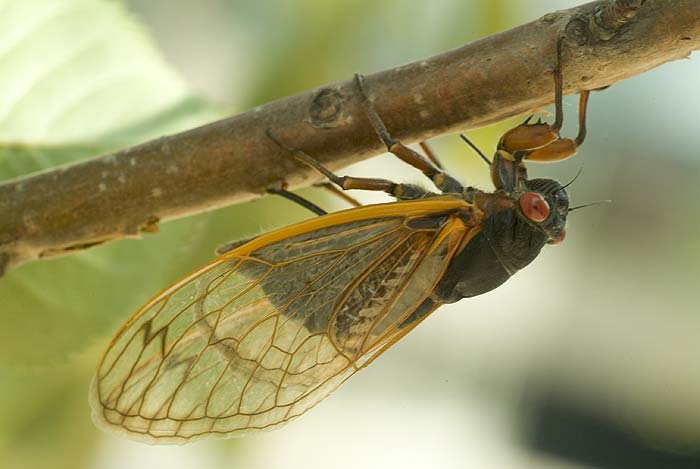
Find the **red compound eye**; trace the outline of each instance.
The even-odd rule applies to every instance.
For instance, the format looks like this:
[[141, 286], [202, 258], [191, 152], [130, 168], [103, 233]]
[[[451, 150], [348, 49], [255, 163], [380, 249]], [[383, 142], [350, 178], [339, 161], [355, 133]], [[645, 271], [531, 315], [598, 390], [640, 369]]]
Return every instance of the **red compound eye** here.
[[547, 202], [540, 194], [532, 192], [526, 192], [520, 196], [519, 201], [520, 208], [526, 217], [532, 221], [538, 223], [543, 222], [549, 216], [550, 208]]

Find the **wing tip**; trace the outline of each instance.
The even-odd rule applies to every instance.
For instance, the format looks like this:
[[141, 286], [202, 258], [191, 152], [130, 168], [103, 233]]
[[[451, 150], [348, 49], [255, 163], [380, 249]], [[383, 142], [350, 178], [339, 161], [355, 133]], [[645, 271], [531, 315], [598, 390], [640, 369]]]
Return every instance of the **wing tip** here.
[[91, 418], [95, 426], [103, 432], [109, 435], [118, 436], [133, 441], [153, 445], [182, 445], [201, 438], [206, 437], [206, 434], [191, 438], [187, 438], [178, 436], [156, 436], [146, 433], [135, 432], [119, 424], [109, 420], [106, 415], [106, 411], [99, 397], [99, 393], [97, 376], [94, 376], [89, 387], [88, 396], [88, 400], [91, 410]]
[[205, 432], [189, 436], [167, 435], [154, 435], [150, 433], [135, 431], [109, 419], [107, 415], [110, 411], [105, 409], [99, 397], [99, 393], [97, 376], [94, 376], [89, 387], [88, 400], [91, 410], [91, 417], [94, 424], [98, 429], [110, 436], [116, 436], [136, 442], [154, 446], [173, 445], [181, 445], [205, 439], [231, 439], [271, 430], [285, 424], [286, 420], [266, 428], [249, 428], [226, 432]]

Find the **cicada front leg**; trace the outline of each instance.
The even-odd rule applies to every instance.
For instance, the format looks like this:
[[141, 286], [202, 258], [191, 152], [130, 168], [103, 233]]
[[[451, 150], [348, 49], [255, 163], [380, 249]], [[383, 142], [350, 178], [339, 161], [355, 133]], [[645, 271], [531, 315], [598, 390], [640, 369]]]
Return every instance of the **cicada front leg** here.
[[552, 162], [563, 160], [575, 154], [586, 137], [586, 111], [590, 92], [586, 90], [580, 93], [578, 115], [579, 133], [574, 139], [561, 137], [560, 132], [563, 122], [563, 79], [560, 66], [561, 58], [561, 47], [562, 39], [557, 40], [557, 64], [553, 72], [555, 95], [555, 120], [553, 124], [544, 123], [539, 120], [535, 123], [530, 123], [532, 115], [522, 123], [504, 134], [500, 140], [491, 167], [491, 177], [496, 188], [511, 192], [518, 188], [520, 182], [528, 179], [524, 161]]

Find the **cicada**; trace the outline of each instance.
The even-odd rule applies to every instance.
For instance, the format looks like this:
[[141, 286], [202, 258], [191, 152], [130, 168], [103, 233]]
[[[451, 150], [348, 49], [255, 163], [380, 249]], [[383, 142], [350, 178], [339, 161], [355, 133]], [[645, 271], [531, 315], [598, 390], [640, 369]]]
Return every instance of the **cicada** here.
[[[559, 137], [562, 120], [562, 80], [558, 65], [554, 71], [556, 115], [554, 124], [526, 121], [504, 134], [490, 163], [494, 193], [463, 186], [429, 159], [392, 138], [367, 95], [361, 75], [355, 76], [359, 95], [370, 122], [389, 151], [427, 175], [441, 193], [431, 193], [415, 185], [395, 183], [387, 180], [336, 176], [310, 156], [285, 144], [270, 130], [267, 136], [297, 159], [318, 169], [342, 189], [384, 190], [396, 198], [396, 202], [364, 206], [325, 215], [274, 231], [237, 245], [162, 291], [138, 310], [113, 337], [99, 365], [90, 393], [94, 419], [99, 426], [151, 443], [180, 443], [211, 435], [229, 437], [276, 427], [301, 415], [404, 336], [440, 306], [493, 290], [533, 260], [545, 245], [562, 241], [570, 202], [564, 186], [551, 179], [528, 179], [525, 161], [558, 161], [575, 153], [585, 136], [585, 114], [588, 92], [581, 92], [579, 111], [579, 135], [574, 139]], [[322, 210], [288, 192], [279, 192], [321, 214]]]

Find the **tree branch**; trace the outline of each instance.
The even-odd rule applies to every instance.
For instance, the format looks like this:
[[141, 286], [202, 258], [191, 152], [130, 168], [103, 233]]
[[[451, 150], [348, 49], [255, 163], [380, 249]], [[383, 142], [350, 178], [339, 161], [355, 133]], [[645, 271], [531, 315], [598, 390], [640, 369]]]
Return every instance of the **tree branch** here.
[[[266, 138], [264, 130], [271, 127], [280, 139], [307, 152], [331, 168], [338, 168], [385, 151], [362, 112], [353, 81], [348, 79], [267, 104], [236, 116], [109, 155], [0, 184], [0, 272], [28, 261], [77, 251], [103, 242], [154, 231], [159, 223], [259, 197], [267, 187], [285, 181], [293, 188], [308, 184], [315, 175], [307, 168], [297, 163]], [[553, 13], [529, 23], [430, 58], [367, 76], [366, 87], [392, 134], [408, 144], [446, 133], [486, 125], [553, 102], [551, 73], [555, 60], [555, 42], [559, 32], [564, 32], [563, 70], [566, 93], [601, 88], [672, 60], [683, 58], [700, 47], [700, 0], [605, 0]]]

